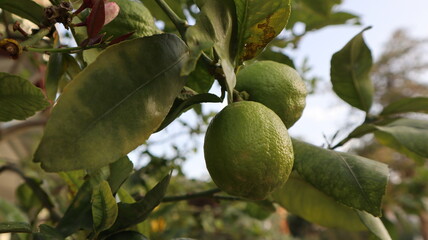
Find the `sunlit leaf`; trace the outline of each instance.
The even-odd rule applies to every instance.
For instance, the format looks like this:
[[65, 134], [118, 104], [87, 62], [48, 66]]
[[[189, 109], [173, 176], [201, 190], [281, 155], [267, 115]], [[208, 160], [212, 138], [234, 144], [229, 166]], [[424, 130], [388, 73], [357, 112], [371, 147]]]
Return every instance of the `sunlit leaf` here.
[[283, 30], [289, 18], [291, 9], [290, 0], [276, 0], [270, 1], [248, 0], [234, 0], [236, 7], [236, 12], [238, 24], [238, 32], [237, 37], [238, 41], [237, 46], [238, 50], [237, 57], [238, 63], [251, 59], [261, 52], [265, 46]]
[[92, 201], [92, 217], [95, 231], [100, 232], [109, 228], [113, 225], [117, 217], [118, 213], [118, 208], [116, 202], [109, 185], [107, 181], [102, 181], [98, 187], [93, 188], [91, 203]]
[[378, 238], [381, 240], [391, 240], [391, 238], [387, 230], [382, 222], [379, 218], [374, 217], [371, 215], [365, 212], [360, 211], [356, 211], [362, 222], [369, 230], [372, 233]]
[[0, 121], [9, 121], [15, 119], [19, 120], [23, 120], [35, 114], [35, 112], [42, 110], [50, 105], [46, 100], [41, 90], [28, 81], [18, 76], [0, 72]]
[[331, 60], [331, 81], [333, 85], [333, 89], [340, 98], [352, 106], [367, 112], [370, 110], [373, 99], [374, 88], [369, 75], [372, 65], [372, 59], [371, 52], [365, 43], [363, 37], [363, 32], [368, 29], [365, 29], [348, 42], [342, 49], [334, 54]]
[[379, 141], [383, 144], [392, 148], [404, 154], [420, 163], [424, 163], [424, 159], [428, 158], [428, 121], [419, 120], [413, 119], [399, 119], [384, 126], [376, 126], [377, 131], [375, 135]]
[[154, 19], [150, 12], [142, 3], [138, 1], [124, 0], [110, 0], [111, 2], [115, 2], [120, 8], [119, 15], [101, 29], [100, 33], [106, 32], [106, 38], [110, 37], [115, 38], [131, 32], [134, 32], [129, 38], [134, 38], [138, 37], [149, 36], [161, 33], [161, 31], [157, 28], [155, 24]]
[[66, 88], [57, 103], [46, 126], [45, 133], [35, 154], [34, 161], [42, 163], [42, 167], [47, 171], [65, 171], [85, 168], [94, 169], [104, 166], [115, 161], [140, 145], [157, 129], [167, 114], [174, 100], [184, 85], [185, 81], [180, 75], [181, 67], [187, 56], [187, 47], [177, 36], [169, 34], [163, 34], [126, 41], [109, 47], [98, 57], [96, 61], [83, 70]]
[[413, 98], [403, 98], [397, 101], [392, 103], [384, 108], [380, 115], [384, 115], [382, 116], [401, 113], [412, 112], [417, 112], [428, 113], [428, 98], [426, 97], [415, 97]]
[[353, 208], [366, 211], [375, 216], [380, 216], [382, 199], [385, 193], [389, 172], [387, 165], [355, 155], [329, 150], [318, 147], [293, 139], [293, 147], [295, 155], [295, 160], [294, 167], [303, 178], [318, 189], [335, 200], [343, 204]]
[[38, 25], [42, 23], [44, 19], [43, 14], [43, 7], [39, 5], [35, 2], [31, 0], [0, 0], [0, 8], [7, 11], [29, 20], [34, 23]]
[[339, 228], [351, 231], [362, 231], [367, 229], [365, 227], [361, 222], [356, 212], [352, 209], [339, 203], [305, 181], [297, 174], [294, 171], [284, 186], [274, 192], [271, 197], [274, 201], [278, 203], [288, 211], [301, 217], [309, 221], [326, 227]]

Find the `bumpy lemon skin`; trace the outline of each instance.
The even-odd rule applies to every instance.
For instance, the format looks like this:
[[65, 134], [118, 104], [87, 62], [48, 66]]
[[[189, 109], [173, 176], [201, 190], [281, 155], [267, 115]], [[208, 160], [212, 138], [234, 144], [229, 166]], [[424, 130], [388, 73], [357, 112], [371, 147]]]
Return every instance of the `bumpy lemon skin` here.
[[271, 109], [280, 117], [288, 129], [301, 117], [306, 104], [307, 89], [304, 82], [301, 78], [297, 71], [287, 65], [272, 61], [259, 61], [247, 66], [238, 72], [237, 77], [236, 89], [239, 91], [246, 91], [249, 95], [249, 100], [259, 102]]
[[266, 198], [271, 192], [285, 183], [290, 175], [294, 161], [294, 155], [291, 141], [286, 128], [280, 118], [271, 110], [260, 103], [249, 101], [242, 101], [230, 104], [217, 114], [211, 122], [207, 130], [204, 143], [204, 152], [207, 168], [215, 184], [221, 189], [229, 194], [246, 198], [253, 200], [261, 200]]

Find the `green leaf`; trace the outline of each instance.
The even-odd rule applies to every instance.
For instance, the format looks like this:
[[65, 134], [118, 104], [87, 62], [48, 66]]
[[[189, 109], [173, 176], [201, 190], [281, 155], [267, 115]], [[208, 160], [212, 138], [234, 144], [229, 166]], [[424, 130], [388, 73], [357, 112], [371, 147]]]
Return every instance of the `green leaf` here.
[[1, 198], [0, 199], [0, 222], [28, 222], [28, 218], [26, 216], [16, 205], [12, 204]]
[[285, 64], [293, 68], [296, 68], [293, 61], [290, 57], [286, 55], [281, 52], [273, 51], [272, 48], [267, 47], [263, 52], [258, 55], [256, 59], [260, 61], [267, 60], [269, 60]]
[[375, 216], [381, 216], [381, 208], [382, 198], [385, 193], [389, 172], [387, 165], [368, 159], [358, 156], [325, 149], [318, 147], [293, 139], [293, 146], [295, 157], [294, 167], [305, 180], [324, 193], [339, 202], [353, 208], [366, 211]]
[[276, 209], [272, 202], [267, 200], [262, 201], [252, 202], [247, 202], [246, 208], [243, 211], [251, 217], [260, 220], [264, 220], [270, 216], [270, 215], [276, 211]]
[[110, 175], [107, 181], [108, 181], [109, 184], [112, 192], [115, 193], [119, 190], [120, 186], [122, 185], [132, 172], [133, 170], [133, 164], [127, 156], [125, 156], [116, 161], [109, 165], [110, 171]]
[[115, 38], [134, 31], [134, 34], [130, 36], [130, 39], [140, 37], [149, 36], [161, 33], [161, 31], [157, 28], [155, 24], [154, 19], [150, 12], [141, 2], [132, 0], [109, 0], [112, 2], [116, 2], [120, 8], [119, 15], [101, 29], [100, 33], [106, 32], [106, 38], [110, 37]]
[[333, 85], [333, 89], [340, 98], [352, 106], [367, 112], [370, 110], [373, 99], [374, 88], [369, 75], [372, 65], [372, 59], [371, 52], [365, 43], [363, 37], [363, 32], [369, 28], [366, 28], [351, 40], [339, 51], [334, 54], [331, 60], [331, 81]]
[[32, 231], [31, 225], [25, 222], [4, 222], [0, 223], [0, 233], [9, 233], [7, 232], [14, 233], [31, 233]]
[[378, 238], [382, 240], [391, 240], [391, 238], [389, 234], [381, 220], [378, 218], [374, 217], [368, 213], [356, 210], [356, 211], [362, 222], [369, 230], [372, 233]]
[[43, 224], [39, 225], [40, 232], [34, 234], [34, 239], [37, 240], [63, 240], [64, 238], [60, 233], [55, 230], [56, 229], [46, 224]]
[[39, 5], [35, 2], [31, 0], [21, 0], [17, 1], [5, 0], [0, 0], [0, 8], [4, 10], [8, 11], [21, 17], [29, 20], [37, 25], [41, 25], [44, 20], [44, 16], [43, 15], [44, 11], [43, 7]]
[[139, 201], [134, 203], [119, 203], [118, 206], [119, 211], [118, 216], [114, 224], [105, 234], [110, 235], [108, 234], [114, 233], [127, 228], [131, 226], [139, 223], [145, 220], [156, 206], [160, 203], [164, 196], [170, 180], [171, 175], [167, 175], [152, 189]]
[[333, 199], [314, 187], [303, 179], [295, 172], [293, 172], [284, 186], [274, 192], [271, 197], [272, 199], [290, 212], [299, 216], [309, 221], [326, 227], [339, 228], [351, 231], [362, 231], [367, 229], [364, 227], [355, 211], [348, 207], [337, 202]]
[[411, 119], [399, 119], [384, 126], [376, 126], [377, 132], [375, 132], [375, 137], [379, 140], [381, 144], [388, 146], [406, 155], [411, 158], [420, 163], [425, 163], [424, 158], [428, 158], [428, 121], [419, 120]]
[[182, 75], [188, 75], [194, 71], [198, 64], [201, 69], [201, 65], [205, 68], [209, 67], [200, 57], [203, 52], [209, 50], [213, 47], [215, 35], [214, 30], [210, 24], [209, 25], [209, 20], [204, 19], [205, 15], [200, 15], [197, 20], [197, 24], [189, 27], [186, 31], [186, 42], [189, 47], [190, 51], [190, 55], [188, 61], [182, 70]]
[[291, 10], [290, 0], [273, 0], [269, 1], [251, 0], [234, 0], [236, 7], [236, 12], [238, 24], [238, 35], [237, 39], [238, 41], [237, 46], [238, 50], [237, 59], [238, 64], [242, 62], [253, 58], [262, 51], [264, 47], [282, 31], [287, 23]]
[[[213, 103], [218, 102], [222, 102], [222, 99], [217, 96], [213, 94], [207, 93], [197, 94], [189, 89], [186, 92], [186, 87], [185, 89], [175, 101], [170, 111], [165, 119], [157, 131], [160, 131], [166, 127], [173, 121], [177, 118], [185, 111], [189, 109], [193, 105], [205, 102], [211, 102]], [[186, 93], [191, 93], [187, 96]]]
[[214, 80], [214, 79], [213, 75], [209, 72], [208, 68], [202, 59], [199, 59], [194, 69], [187, 78], [186, 86], [190, 88], [199, 93], [205, 93], [209, 91], [213, 84]]
[[93, 188], [100, 185], [99, 184], [106, 178], [101, 170], [99, 171], [89, 176], [89, 177], [83, 184], [79, 189], [79, 190], [64, 214], [62, 218], [56, 227], [56, 231], [62, 234], [63, 237], [66, 237], [74, 233], [80, 229], [92, 229], [93, 223], [91, 213], [91, 201]]
[[85, 176], [86, 176], [86, 172], [83, 170], [75, 170], [77, 171], [72, 171], [62, 172], [58, 173], [61, 178], [66, 182], [70, 192], [71, 192], [73, 196], [77, 193], [79, 188], [83, 185]]
[[380, 115], [384, 116], [394, 114], [410, 112], [417, 112], [428, 113], [428, 98], [426, 97], [415, 97], [413, 98], [403, 98], [397, 101], [392, 103], [384, 108]]
[[63, 60], [63, 54], [61, 53], [52, 53], [50, 56], [49, 61], [47, 66], [46, 83], [46, 91], [47, 97], [51, 100], [55, 100], [58, 89], [58, 85], [61, 78], [64, 74], [66, 71], [66, 66]]
[[229, 102], [233, 101], [233, 96], [232, 92], [236, 84], [236, 77], [234, 69], [235, 67], [235, 57], [234, 46], [236, 39], [235, 33], [236, 29], [236, 16], [235, 7], [232, 0], [198, 0], [197, 4], [201, 11], [199, 21], [195, 24], [202, 25], [200, 29], [205, 29], [214, 41], [214, 48], [220, 59], [220, 63], [226, 79], [226, 89], [227, 87]]
[[126, 41], [112, 46], [103, 51], [96, 61], [83, 70], [67, 87], [65, 92], [61, 96], [48, 121], [43, 138], [35, 154], [34, 161], [42, 163], [42, 167], [47, 171], [65, 171], [79, 169], [96, 169], [115, 161], [140, 145], [159, 127], [172, 105], [174, 100], [184, 86], [185, 80], [180, 75], [181, 68], [188, 55], [187, 47], [177, 36], [170, 34], [163, 34]]
[[19, 120], [23, 120], [35, 114], [35, 112], [42, 110], [50, 105], [46, 100], [41, 90], [28, 81], [18, 76], [0, 72], [0, 121], [9, 121], [15, 119]]
[[118, 215], [118, 207], [109, 185], [107, 181], [102, 181], [99, 186], [93, 189], [92, 196], [92, 217], [95, 231], [98, 233], [111, 227], [114, 223]]
[[333, 6], [342, 2], [341, 0], [302, 0], [302, 4], [303, 3], [312, 10], [318, 13], [326, 16], [330, 15]]

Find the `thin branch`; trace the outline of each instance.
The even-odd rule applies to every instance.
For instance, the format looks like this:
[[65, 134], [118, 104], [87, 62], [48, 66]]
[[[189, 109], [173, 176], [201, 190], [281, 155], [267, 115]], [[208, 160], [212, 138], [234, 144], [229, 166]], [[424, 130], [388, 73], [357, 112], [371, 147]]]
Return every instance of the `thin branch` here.
[[185, 34], [188, 27], [188, 24], [186, 20], [180, 18], [169, 6], [164, 0], [156, 0], [157, 3], [162, 9], [169, 18], [173, 23], [183, 39], [185, 39]]
[[48, 35], [51, 30], [51, 28], [41, 28], [37, 33], [29, 37], [30, 38], [22, 42], [21, 43], [20, 45], [24, 48], [28, 46], [34, 45], [34, 44], [38, 42], [42, 39], [47, 35]]
[[208, 197], [214, 197], [213, 195], [216, 193], [221, 192], [221, 190], [217, 188], [213, 189], [197, 193], [188, 194], [177, 196], [167, 196], [163, 198], [162, 202], [172, 202], [186, 200], [199, 198]]
[[9, 135], [21, 130], [33, 127], [42, 126], [46, 125], [47, 119], [41, 119], [39, 120], [33, 120], [27, 121], [9, 126], [9, 127], [0, 128], [0, 140]]
[[85, 46], [66, 48], [37, 48], [27, 47], [24, 49], [31, 52], [50, 53], [77, 53], [88, 49], [97, 48], [103, 48], [107, 46], [108, 45], [100, 44], [96, 44], [98, 45]]

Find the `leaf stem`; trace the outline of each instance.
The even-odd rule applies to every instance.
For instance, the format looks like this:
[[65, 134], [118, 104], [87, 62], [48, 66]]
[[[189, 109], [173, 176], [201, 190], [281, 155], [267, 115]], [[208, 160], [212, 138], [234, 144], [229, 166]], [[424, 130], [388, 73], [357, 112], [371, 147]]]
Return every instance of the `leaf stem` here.
[[177, 29], [183, 39], [185, 40], [185, 34], [188, 27], [188, 24], [186, 20], [180, 18], [169, 6], [164, 0], [156, 0], [157, 3], [162, 9], [173, 23]]
[[37, 33], [33, 35], [28, 39], [20, 43], [21, 47], [25, 48], [25, 47], [33, 45], [45, 37], [51, 30], [51, 28], [41, 28]]

